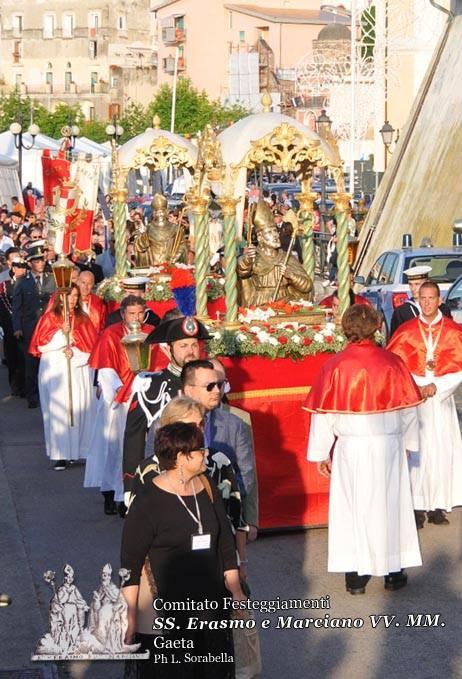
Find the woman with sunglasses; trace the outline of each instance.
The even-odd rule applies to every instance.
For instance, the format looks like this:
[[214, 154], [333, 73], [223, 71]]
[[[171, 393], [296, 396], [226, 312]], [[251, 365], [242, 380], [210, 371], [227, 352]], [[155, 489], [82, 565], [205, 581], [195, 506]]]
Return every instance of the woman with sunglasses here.
[[[154, 625], [159, 634], [148, 639], [138, 634], [143, 648], [150, 645], [151, 657], [161, 648], [168, 648], [168, 664], [140, 663], [138, 677], [162, 677], [188, 679], [231, 679], [234, 675], [231, 634], [226, 622], [223, 629], [215, 629], [212, 621], [227, 621], [230, 610], [225, 610], [224, 599], [231, 596], [234, 601], [244, 601], [245, 597], [241, 589], [234, 541], [224, 507], [215, 484], [204, 477], [207, 456], [202, 431], [194, 423], [176, 423], [159, 428], [155, 438], [155, 448], [161, 472], [135, 500], [126, 516], [122, 539], [121, 566], [130, 570], [131, 576], [123, 590], [128, 606], [128, 627], [126, 640], [129, 644], [134, 638], [141, 571], [145, 563], [152, 573], [157, 595], [154, 601], [153, 617], [158, 616]], [[186, 654], [194, 656], [211, 656], [211, 662], [186, 662]], [[175, 618], [171, 629], [166, 628], [168, 618]], [[196, 624], [191, 629], [191, 620], [197, 620]]]

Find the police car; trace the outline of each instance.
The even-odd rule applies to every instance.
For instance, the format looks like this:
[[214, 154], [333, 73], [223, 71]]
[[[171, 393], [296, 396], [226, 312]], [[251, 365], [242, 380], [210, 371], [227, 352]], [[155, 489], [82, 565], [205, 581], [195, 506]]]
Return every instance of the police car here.
[[436, 282], [440, 287], [443, 300], [453, 282], [462, 274], [462, 247], [444, 248], [424, 247], [416, 248], [412, 247], [411, 237], [407, 233], [405, 241], [408, 247], [387, 251], [381, 254], [374, 264], [365, 280], [361, 277], [356, 277], [355, 282], [365, 286], [358, 291], [379, 311], [383, 314], [385, 324], [384, 331], [389, 332], [391, 317], [395, 308], [407, 301], [410, 295], [404, 270], [417, 266], [427, 266], [431, 267], [430, 279]]

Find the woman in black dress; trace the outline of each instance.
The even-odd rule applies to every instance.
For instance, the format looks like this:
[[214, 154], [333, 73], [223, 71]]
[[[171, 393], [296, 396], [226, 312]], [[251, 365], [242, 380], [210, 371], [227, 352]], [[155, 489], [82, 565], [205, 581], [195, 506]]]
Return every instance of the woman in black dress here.
[[[227, 679], [234, 676], [231, 634], [230, 629], [210, 629], [206, 624], [212, 621], [227, 621], [230, 612], [224, 608], [224, 599], [245, 600], [239, 580], [234, 540], [222, 501], [213, 482], [204, 481], [206, 450], [203, 446], [203, 434], [195, 424], [176, 423], [160, 428], [156, 434], [155, 449], [163, 473], [153, 479], [148, 491], [136, 497], [126, 517], [122, 538], [121, 565], [131, 571], [131, 577], [123, 589], [128, 605], [128, 622], [127, 641], [132, 640], [136, 626], [136, 609], [141, 569], [147, 556], [157, 589], [154, 616], [175, 618], [174, 629], [158, 629], [163, 639], [156, 636], [150, 656], [163, 653], [169, 660], [168, 664], [149, 665], [151, 669], [145, 676], [211, 679]], [[188, 662], [190, 656], [205, 656], [209, 661]], [[205, 629], [191, 629], [192, 625], [199, 628], [201, 622], [206, 623]], [[186, 603], [188, 610], [171, 610], [183, 608]]]

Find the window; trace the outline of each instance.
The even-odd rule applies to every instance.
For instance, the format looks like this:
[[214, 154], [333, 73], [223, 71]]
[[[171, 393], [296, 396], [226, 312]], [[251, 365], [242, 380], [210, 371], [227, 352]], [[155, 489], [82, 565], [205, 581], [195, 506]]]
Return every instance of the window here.
[[366, 285], [376, 285], [379, 280], [379, 276], [387, 253], [381, 255], [372, 268], [368, 276], [366, 281]]
[[65, 92], [69, 93], [71, 90], [72, 76], [72, 72], [70, 71], [66, 71], [65, 74]]
[[54, 15], [50, 14], [45, 14], [43, 18], [43, 39], [52, 39], [54, 36], [55, 23], [55, 19]]
[[118, 87], [119, 80], [118, 76], [112, 74], [110, 82], [111, 84], [111, 88], [115, 88]]
[[90, 12], [88, 16], [88, 24], [90, 32], [92, 36], [96, 36], [98, 34], [100, 26], [100, 13], [98, 12]]
[[16, 90], [20, 90], [20, 89], [22, 85], [22, 74], [18, 73], [15, 76], [15, 84]]
[[12, 18], [12, 24], [13, 34], [14, 36], [18, 36], [22, 35], [23, 29], [23, 16], [21, 15], [13, 15]]
[[22, 41], [18, 40], [19, 41], [14, 41], [13, 59], [13, 63], [20, 63], [22, 56]]
[[175, 17], [175, 28], [177, 28], [183, 30], [184, 30], [184, 16], [178, 16], [180, 17]]
[[391, 253], [389, 253], [386, 258], [382, 267], [379, 278], [379, 283], [387, 285], [393, 283], [393, 279], [394, 275], [398, 262], [398, 255]]
[[51, 93], [53, 92], [53, 72], [51, 71], [47, 71], [46, 74], [46, 84], [48, 88]]
[[239, 41], [241, 42], [245, 42], [245, 31], [239, 31]]
[[95, 119], [95, 109], [94, 107], [90, 107], [89, 110], [89, 119], [90, 121], [94, 121]]
[[95, 91], [96, 85], [98, 81], [98, 73], [96, 72], [91, 72], [90, 83], [90, 90], [94, 95]]
[[62, 38], [72, 38], [74, 30], [74, 14], [64, 14], [62, 17]]
[[120, 115], [120, 104], [116, 103], [111, 103], [113, 104], [109, 104], [108, 111], [108, 119], [112, 119], [115, 117], [119, 117]]
[[122, 31], [128, 30], [127, 29], [127, 20], [125, 15], [119, 15], [118, 17], [117, 24], [117, 28]]
[[90, 40], [88, 46], [89, 54], [89, 58], [92, 59], [96, 59], [97, 57], [98, 52], [97, 45], [97, 41], [95, 40]]

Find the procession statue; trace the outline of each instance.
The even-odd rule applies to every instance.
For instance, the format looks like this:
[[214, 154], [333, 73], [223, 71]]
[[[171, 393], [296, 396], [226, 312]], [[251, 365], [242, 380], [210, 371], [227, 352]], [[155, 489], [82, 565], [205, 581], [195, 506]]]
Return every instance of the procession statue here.
[[47, 654], [69, 654], [77, 652], [80, 644], [85, 621], [85, 614], [89, 607], [74, 583], [74, 569], [67, 563], [63, 570], [64, 575], [62, 584], [56, 589], [54, 579], [56, 574], [52, 571], [47, 571], [44, 575], [45, 581], [49, 583], [53, 590], [53, 596], [51, 600], [49, 610], [50, 632], [40, 641], [38, 653]]
[[171, 263], [186, 262], [187, 250], [182, 223], [176, 224], [168, 220], [167, 198], [160, 194], [155, 194], [152, 203], [152, 219], [144, 232], [139, 232], [134, 241], [135, 261], [137, 267], [143, 267], [157, 266], [166, 262]]
[[[121, 584], [120, 590], [112, 581], [112, 566], [106, 563], [101, 572], [100, 586], [93, 592], [92, 603], [89, 607], [74, 583], [74, 570], [68, 563], [64, 568], [63, 584], [56, 589], [55, 584], [55, 572], [51, 571], [44, 572], [44, 580], [52, 586], [53, 594], [49, 609], [50, 631], [40, 640], [32, 660], [40, 660], [44, 655], [58, 659], [64, 659], [70, 655], [96, 658], [117, 657], [129, 653], [133, 658], [144, 657], [147, 654], [135, 654], [141, 644], [126, 644], [125, 640], [128, 624], [128, 606], [121, 589], [131, 576], [127, 569], [119, 569]], [[89, 610], [87, 627], [84, 621]]]
[[279, 234], [274, 222], [273, 215], [269, 206], [265, 201], [259, 200], [253, 218], [253, 222], [258, 246], [248, 245], [237, 263], [237, 270], [239, 281], [239, 305], [246, 307], [265, 304], [275, 301], [284, 300], [310, 299], [313, 283], [302, 266], [296, 258], [282, 250]]

